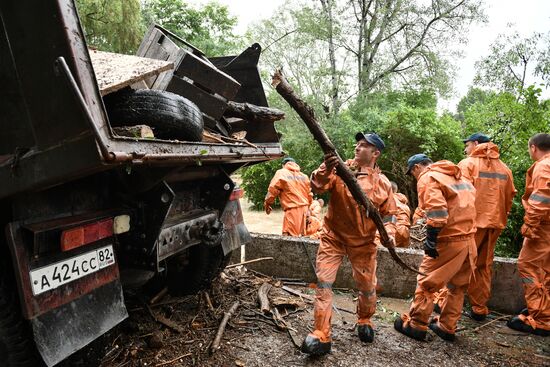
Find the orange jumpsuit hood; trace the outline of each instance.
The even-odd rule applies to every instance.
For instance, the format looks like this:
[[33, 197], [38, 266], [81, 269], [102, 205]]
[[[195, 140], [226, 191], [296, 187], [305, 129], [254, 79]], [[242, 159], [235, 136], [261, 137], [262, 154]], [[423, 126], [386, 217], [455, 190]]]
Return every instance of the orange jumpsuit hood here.
[[295, 162], [289, 161], [284, 166], [284, 168], [294, 172], [300, 172], [301, 170], [300, 166]]
[[472, 157], [492, 159], [499, 159], [500, 155], [498, 146], [491, 142], [487, 142], [489, 143], [483, 143], [476, 146], [469, 156]]
[[456, 165], [450, 161], [446, 160], [442, 160], [436, 162], [429, 166], [427, 170], [423, 172], [420, 176], [421, 176], [428, 172], [428, 171], [437, 172], [450, 176], [454, 177], [456, 179], [461, 179], [462, 175], [460, 168]]

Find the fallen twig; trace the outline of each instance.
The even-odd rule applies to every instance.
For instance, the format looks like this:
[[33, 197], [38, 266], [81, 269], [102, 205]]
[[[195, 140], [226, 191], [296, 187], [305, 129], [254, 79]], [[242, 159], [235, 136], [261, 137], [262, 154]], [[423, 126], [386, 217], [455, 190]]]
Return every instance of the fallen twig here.
[[260, 258], [249, 260], [242, 262], [226, 266], [226, 270], [227, 269], [243, 265], [257, 262], [261, 261], [270, 260], [274, 260], [274, 258], [272, 257], [264, 257]]
[[479, 326], [474, 329], [473, 328], [473, 332], [477, 332], [481, 329], [495, 322], [506, 318], [510, 318], [510, 315], [502, 315], [504, 316], [500, 316], [484, 324]]
[[227, 323], [228, 322], [230, 318], [237, 309], [240, 303], [239, 301], [235, 301], [234, 303], [229, 310], [225, 313], [221, 323], [220, 324], [214, 340], [210, 348], [210, 353], [212, 354], [220, 348], [220, 344], [222, 336], [225, 330]]
[[268, 296], [270, 290], [272, 286], [268, 283], [267, 282], [262, 284], [258, 291], [258, 295], [257, 297], [260, 304], [260, 310], [265, 314], [269, 313], [270, 311], [270, 302]]
[[178, 356], [178, 357], [168, 361], [160, 363], [155, 365], [155, 367], [159, 367], [168, 365], [175, 362], [179, 361], [179, 359], [192, 355], [192, 353], [188, 353]]
[[158, 322], [178, 332], [179, 333], [183, 333], [185, 330], [180, 326], [176, 323], [160, 315], [153, 311], [149, 305], [146, 305], [149, 312], [153, 319]]
[[155, 304], [161, 299], [168, 293], [168, 289], [169, 288], [165, 287], [160, 291], [153, 297], [151, 299], [149, 302], [149, 305], [151, 305]]

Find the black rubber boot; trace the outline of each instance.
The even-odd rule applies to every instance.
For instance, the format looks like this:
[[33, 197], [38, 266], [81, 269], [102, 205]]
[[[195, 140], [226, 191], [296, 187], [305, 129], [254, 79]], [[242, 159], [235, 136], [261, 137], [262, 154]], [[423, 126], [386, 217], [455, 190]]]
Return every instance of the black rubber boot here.
[[528, 308], [524, 308], [518, 313], [523, 315], [525, 316], [529, 316], [529, 313]]
[[469, 317], [474, 320], [480, 322], [485, 320], [486, 319], [486, 315], [484, 314], [478, 314], [476, 313], [472, 310], [470, 310], [468, 314]]
[[373, 328], [369, 325], [364, 324], [366, 325], [359, 325], [358, 328], [358, 334], [361, 341], [364, 342], [372, 343], [374, 339], [374, 332]]
[[319, 338], [313, 335], [307, 335], [301, 346], [301, 351], [304, 353], [309, 354], [314, 356], [318, 356], [330, 353], [331, 349], [331, 342], [321, 342]]
[[550, 330], [536, 329], [535, 329], [529, 325], [523, 322], [519, 316], [514, 316], [512, 319], [508, 320], [507, 325], [510, 328], [519, 331], [529, 333], [540, 336], [550, 336]]
[[441, 329], [438, 325], [437, 321], [433, 321], [429, 323], [429, 328], [436, 334], [441, 338], [447, 341], [451, 341], [451, 342], [455, 340], [455, 334], [448, 333]]
[[394, 325], [395, 330], [407, 336], [417, 340], [424, 341], [426, 336], [427, 332], [413, 328], [409, 325], [406, 327], [403, 326], [404, 324], [403, 320], [400, 317], [395, 320]]

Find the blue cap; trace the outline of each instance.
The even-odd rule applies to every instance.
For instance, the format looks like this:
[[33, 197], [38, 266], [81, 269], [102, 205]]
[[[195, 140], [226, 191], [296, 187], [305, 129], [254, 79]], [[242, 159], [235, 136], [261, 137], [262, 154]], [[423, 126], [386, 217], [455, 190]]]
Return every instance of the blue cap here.
[[430, 161], [430, 158], [426, 155], [421, 153], [413, 155], [408, 159], [407, 164], [407, 170], [406, 174], [409, 175], [412, 169], [415, 165], [425, 161]]
[[355, 136], [356, 141], [360, 141], [360, 140], [364, 139], [370, 144], [374, 146], [379, 150], [381, 151], [385, 148], [385, 144], [381, 138], [380, 137], [380, 136], [375, 133], [368, 133], [358, 132]]
[[282, 162], [282, 164], [286, 164], [288, 162], [295, 162], [295, 160], [291, 157], [285, 157]]
[[479, 133], [475, 133], [471, 135], [466, 139], [463, 139], [463, 143], [465, 143], [471, 141], [475, 141], [479, 143], [486, 143], [491, 141], [491, 139], [487, 136], [483, 134]]

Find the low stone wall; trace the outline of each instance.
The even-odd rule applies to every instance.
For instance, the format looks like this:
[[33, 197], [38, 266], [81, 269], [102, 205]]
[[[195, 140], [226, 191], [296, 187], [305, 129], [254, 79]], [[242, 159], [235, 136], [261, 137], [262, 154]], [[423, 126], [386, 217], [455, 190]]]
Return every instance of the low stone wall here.
[[[262, 257], [273, 257], [274, 261], [264, 261], [247, 265], [250, 268], [268, 275], [277, 277], [302, 279], [307, 282], [316, 282], [316, 277], [311, 264], [315, 262], [315, 258], [319, 241], [311, 239], [252, 233], [252, 242], [246, 245], [245, 254], [246, 260]], [[495, 257], [493, 272], [492, 296], [488, 307], [497, 311], [508, 313], [517, 313], [524, 305], [523, 291], [517, 268], [517, 259]], [[411, 272], [404, 270], [397, 264], [393, 260], [386, 249], [379, 249], [377, 259], [377, 270], [378, 282], [382, 289], [382, 295], [397, 298], [411, 298], [416, 286], [416, 275]], [[351, 266], [346, 258], [339, 270], [334, 287], [354, 288]], [[410, 265], [417, 268], [422, 260], [423, 252], [419, 250], [409, 249], [396, 249], [400, 257]], [[235, 251], [233, 262], [239, 262], [241, 258], [239, 251]]]

